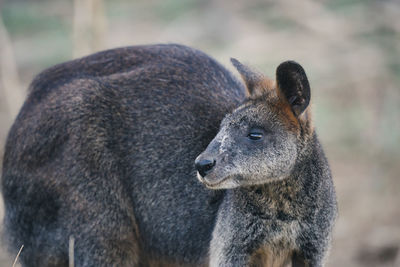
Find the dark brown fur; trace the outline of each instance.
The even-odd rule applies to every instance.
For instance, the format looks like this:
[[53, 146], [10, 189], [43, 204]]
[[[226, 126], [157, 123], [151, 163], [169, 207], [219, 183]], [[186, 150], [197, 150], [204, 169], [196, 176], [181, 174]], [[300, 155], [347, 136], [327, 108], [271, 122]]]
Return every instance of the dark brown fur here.
[[204, 152], [196, 160], [199, 172], [198, 179], [211, 189], [228, 189], [220, 207], [210, 249], [210, 258], [211, 266], [285, 266], [291, 262], [296, 266], [322, 266], [329, 246], [330, 234], [336, 213], [336, 203], [334, 190], [328, 164], [319, 143], [311, 122], [310, 89], [305, 73], [300, 65], [291, 61], [282, 63], [277, 69], [277, 81], [273, 82], [261, 74], [233, 59], [232, 62], [241, 74], [247, 87], [247, 96], [245, 102], [222, 120], [220, 131]]
[[20, 260], [23, 266], [66, 266], [68, 262], [68, 241], [71, 236], [75, 239], [75, 266], [134, 266], [163, 265], [187, 266], [200, 265], [206, 262], [211, 233], [221, 196], [207, 189], [195, 179], [194, 159], [215, 135], [222, 117], [240, 103], [244, 95], [244, 88], [226, 69], [202, 52], [180, 45], [154, 45], [121, 48], [106, 51], [55, 66], [38, 75], [30, 85], [29, 94], [9, 134], [5, 149], [2, 178], [2, 189], [5, 205], [5, 231], [13, 256], [24, 245]]
[[[181, 45], [152, 45], [121, 48], [102, 52], [55, 66], [38, 75], [31, 84], [28, 97], [9, 133], [5, 149], [2, 178], [2, 189], [5, 205], [4, 225], [8, 244], [13, 254], [24, 244], [20, 260], [23, 266], [68, 266], [68, 239], [74, 238], [75, 266], [237, 266], [283, 264], [288, 261], [313, 267], [322, 265], [329, 243], [329, 237], [336, 211], [335, 195], [328, 164], [311, 123], [308, 83], [303, 69], [295, 62], [285, 62], [278, 67], [276, 83], [235, 61], [247, 88], [222, 66], [204, 53]], [[212, 171], [196, 180], [195, 158], [199, 158], [216, 158]], [[260, 142], [249, 139], [249, 133], [261, 136]]]

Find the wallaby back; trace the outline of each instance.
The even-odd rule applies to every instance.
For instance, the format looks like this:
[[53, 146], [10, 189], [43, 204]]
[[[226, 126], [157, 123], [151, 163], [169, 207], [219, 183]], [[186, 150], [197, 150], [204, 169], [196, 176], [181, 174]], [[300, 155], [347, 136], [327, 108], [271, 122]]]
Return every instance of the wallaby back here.
[[75, 239], [75, 260], [77, 266], [130, 266], [138, 264], [146, 266], [157, 261], [174, 264], [197, 264], [205, 263], [218, 204], [218, 194], [208, 190], [195, 179], [194, 159], [207, 145], [217, 132], [220, 120], [244, 98], [244, 87], [223, 67], [202, 52], [180, 45], [153, 45], [114, 49], [55, 66], [38, 75], [30, 86], [29, 95], [9, 133], [4, 155], [2, 187], [5, 204], [5, 229], [13, 251], [24, 245], [20, 259], [24, 266], [67, 265], [68, 241], [71, 236]]

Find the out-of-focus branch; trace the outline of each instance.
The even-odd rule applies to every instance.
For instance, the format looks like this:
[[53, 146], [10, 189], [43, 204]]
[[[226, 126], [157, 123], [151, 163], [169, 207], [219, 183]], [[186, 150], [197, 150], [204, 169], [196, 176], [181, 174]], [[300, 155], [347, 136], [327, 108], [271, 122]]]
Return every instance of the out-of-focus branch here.
[[104, 10], [104, 5], [102, 0], [74, 0], [73, 36], [73, 41], [74, 45], [73, 56], [76, 58], [105, 48], [104, 42], [107, 28], [106, 18]]
[[93, 32], [92, 47], [94, 51], [98, 51], [101, 50], [105, 48], [105, 37], [107, 33], [107, 21], [105, 13], [104, 4], [103, 0], [93, 0], [93, 11], [92, 24]]
[[0, 89], [1, 87], [0, 94], [4, 95], [10, 116], [14, 118], [17, 114], [23, 102], [24, 94], [21, 89], [21, 86], [18, 74], [16, 62], [14, 57], [13, 48], [9, 35], [6, 29], [0, 14]]

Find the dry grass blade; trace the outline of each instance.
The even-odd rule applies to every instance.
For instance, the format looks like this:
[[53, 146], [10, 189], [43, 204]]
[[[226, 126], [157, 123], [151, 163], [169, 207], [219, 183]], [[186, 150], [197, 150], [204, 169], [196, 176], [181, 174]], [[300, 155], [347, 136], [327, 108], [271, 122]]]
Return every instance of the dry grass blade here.
[[69, 241], [69, 267], [74, 267], [74, 237], [72, 236], [70, 236]]
[[16, 256], [14, 261], [12, 267], [15, 267], [19, 257], [21, 253], [24, 246], [25, 245], [22, 245], [19, 250], [19, 251]]

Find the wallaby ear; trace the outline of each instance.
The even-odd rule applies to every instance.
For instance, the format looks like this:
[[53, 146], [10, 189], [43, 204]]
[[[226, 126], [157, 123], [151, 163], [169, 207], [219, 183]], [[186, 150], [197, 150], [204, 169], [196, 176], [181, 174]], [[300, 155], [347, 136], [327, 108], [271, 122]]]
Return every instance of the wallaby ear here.
[[249, 67], [245, 65], [244, 65], [236, 59], [235, 58], [231, 58], [232, 63], [236, 68], [242, 77], [242, 78], [245, 83], [247, 88], [248, 94], [250, 96], [254, 95], [257, 85], [258, 85], [265, 79], [262, 74], [258, 73], [258, 72], [253, 70]]
[[291, 107], [294, 114], [298, 116], [306, 109], [309, 104], [310, 100], [310, 88], [308, 80], [304, 70], [301, 65], [294, 61], [287, 61], [282, 63], [277, 67], [276, 74], [276, 79], [278, 87], [282, 93], [286, 98]]

